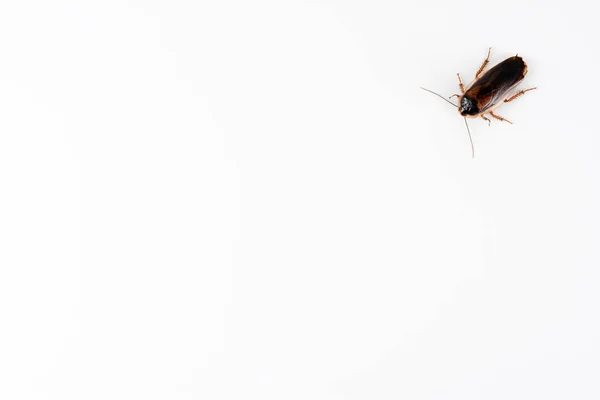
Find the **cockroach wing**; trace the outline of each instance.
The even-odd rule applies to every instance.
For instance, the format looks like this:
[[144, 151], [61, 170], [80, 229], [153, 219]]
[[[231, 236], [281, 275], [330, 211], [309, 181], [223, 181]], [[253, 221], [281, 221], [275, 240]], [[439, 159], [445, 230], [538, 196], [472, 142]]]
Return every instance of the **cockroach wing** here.
[[522, 81], [527, 72], [527, 66], [520, 56], [515, 56], [507, 59], [490, 69], [468, 87], [465, 95], [476, 101], [478, 109], [480, 113], [490, 110], [505, 100], [513, 89]]
[[482, 108], [480, 104], [480, 112], [482, 113], [487, 111], [491, 111], [492, 109], [500, 104], [509, 97], [513, 89], [519, 85], [520, 81], [512, 85], [505, 85], [501, 86], [496, 90], [492, 92], [488, 102], [487, 102]]

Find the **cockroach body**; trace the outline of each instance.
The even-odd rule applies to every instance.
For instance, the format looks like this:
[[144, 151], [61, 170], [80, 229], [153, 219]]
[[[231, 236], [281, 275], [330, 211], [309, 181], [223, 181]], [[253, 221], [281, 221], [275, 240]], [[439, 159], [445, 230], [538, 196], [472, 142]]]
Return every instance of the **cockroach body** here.
[[[508, 58], [487, 71], [482, 73], [489, 61], [491, 47], [487, 56], [477, 72], [474, 81], [465, 87], [459, 74], [457, 74], [461, 93], [450, 97], [458, 97], [458, 105], [448, 101], [457, 108], [460, 115], [466, 118], [480, 117], [487, 121], [489, 126], [491, 121], [484, 114], [488, 114], [497, 120], [513, 123], [494, 113], [495, 109], [504, 103], [510, 102], [528, 91], [536, 89], [535, 87], [520, 91], [511, 95], [512, 91], [519, 85], [527, 73], [527, 65], [519, 55]], [[474, 149], [467, 123], [467, 129], [471, 140], [472, 150], [474, 157]], [[443, 97], [426, 89], [421, 88], [442, 97]]]

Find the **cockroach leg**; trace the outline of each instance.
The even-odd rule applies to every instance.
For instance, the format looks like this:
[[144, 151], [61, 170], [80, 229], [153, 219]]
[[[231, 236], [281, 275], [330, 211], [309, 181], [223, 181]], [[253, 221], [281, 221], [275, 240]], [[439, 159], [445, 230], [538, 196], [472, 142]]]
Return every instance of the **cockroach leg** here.
[[450, 96], [449, 99], [450, 99], [456, 96], [456, 97], [460, 97], [461, 95], [458, 94], [454, 94]]
[[476, 79], [479, 78], [480, 74], [481, 74], [485, 67], [489, 62], [490, 53], [491, 51], [491, 46], [488, 50], [488, 54], [487, 57], [482, 64], [477, 72], [475, 77]]
[[462, 79], [461, 78], [459, 73], [457, 73], [457, 75], [459, 82], [459, 86], [462, 94], [466, 93], [465, 92], [465, 91]]
[[530, 88], [525, 90], [522, 90], [509, 98], [504, 100], [504, 102], [509, 102], [515, 99], [529, 91], [537, 89], [536, 88], [535, 86], [534, 88]]
[[481, 114], [481, 117], [488, 122], [488, 126], [490, 126], [491, 122], [489, 118], [488, 120], [487, 116], [486, 118], [484, 114]]
[[509, 123], [512, 124], [512, 122], [490, 111], [489, 114], [496, 119], [501, 120], [499, 121], [504, 121]]

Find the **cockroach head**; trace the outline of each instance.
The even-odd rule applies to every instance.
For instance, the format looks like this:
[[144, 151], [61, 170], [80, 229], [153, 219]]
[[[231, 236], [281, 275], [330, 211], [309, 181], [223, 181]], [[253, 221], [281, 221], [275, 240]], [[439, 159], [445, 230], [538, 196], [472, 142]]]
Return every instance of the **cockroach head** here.
[[478, 114], [479, 110], [475, 101], [472, 99], [468, 97], [463, 95], [460, 100], [459, 111], [459, 113], [463, 116], [473, 116]]

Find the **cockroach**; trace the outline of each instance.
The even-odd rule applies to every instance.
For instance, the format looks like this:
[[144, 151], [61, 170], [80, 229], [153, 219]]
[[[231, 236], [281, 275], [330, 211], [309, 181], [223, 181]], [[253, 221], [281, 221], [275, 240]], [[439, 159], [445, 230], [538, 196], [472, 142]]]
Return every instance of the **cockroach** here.
[[524, 78], [527, 73], [527, 65], [521, 57], [517, 55], [510, 57], [484, 72], [485, 68], [489, 62], [491, 47], [486, 58], [481, 65], [472, 82], [465, 87], [459, 73], [457, 73], [461, 94], [454, 94], [448, 98], [458, 97], [458, 106], [444, 97], [428, 89], [420, 88], [440, 97], [457, 108], [459, 113], [464, 118], [472, 149], [472, 155], [474, 159], [474, 147], [466, 117], [473, 118], [480, 117], [487, 121], [489, 126], [491, 122], [484, 114], [488, 114], [495, 119], [513, 124], [512, 122], [494, 113], [494, 110], [502, 104], [507, 103], [521, 96], [527, 92], [536, 89], [536, 87], [527, 89], [511, 94]]

